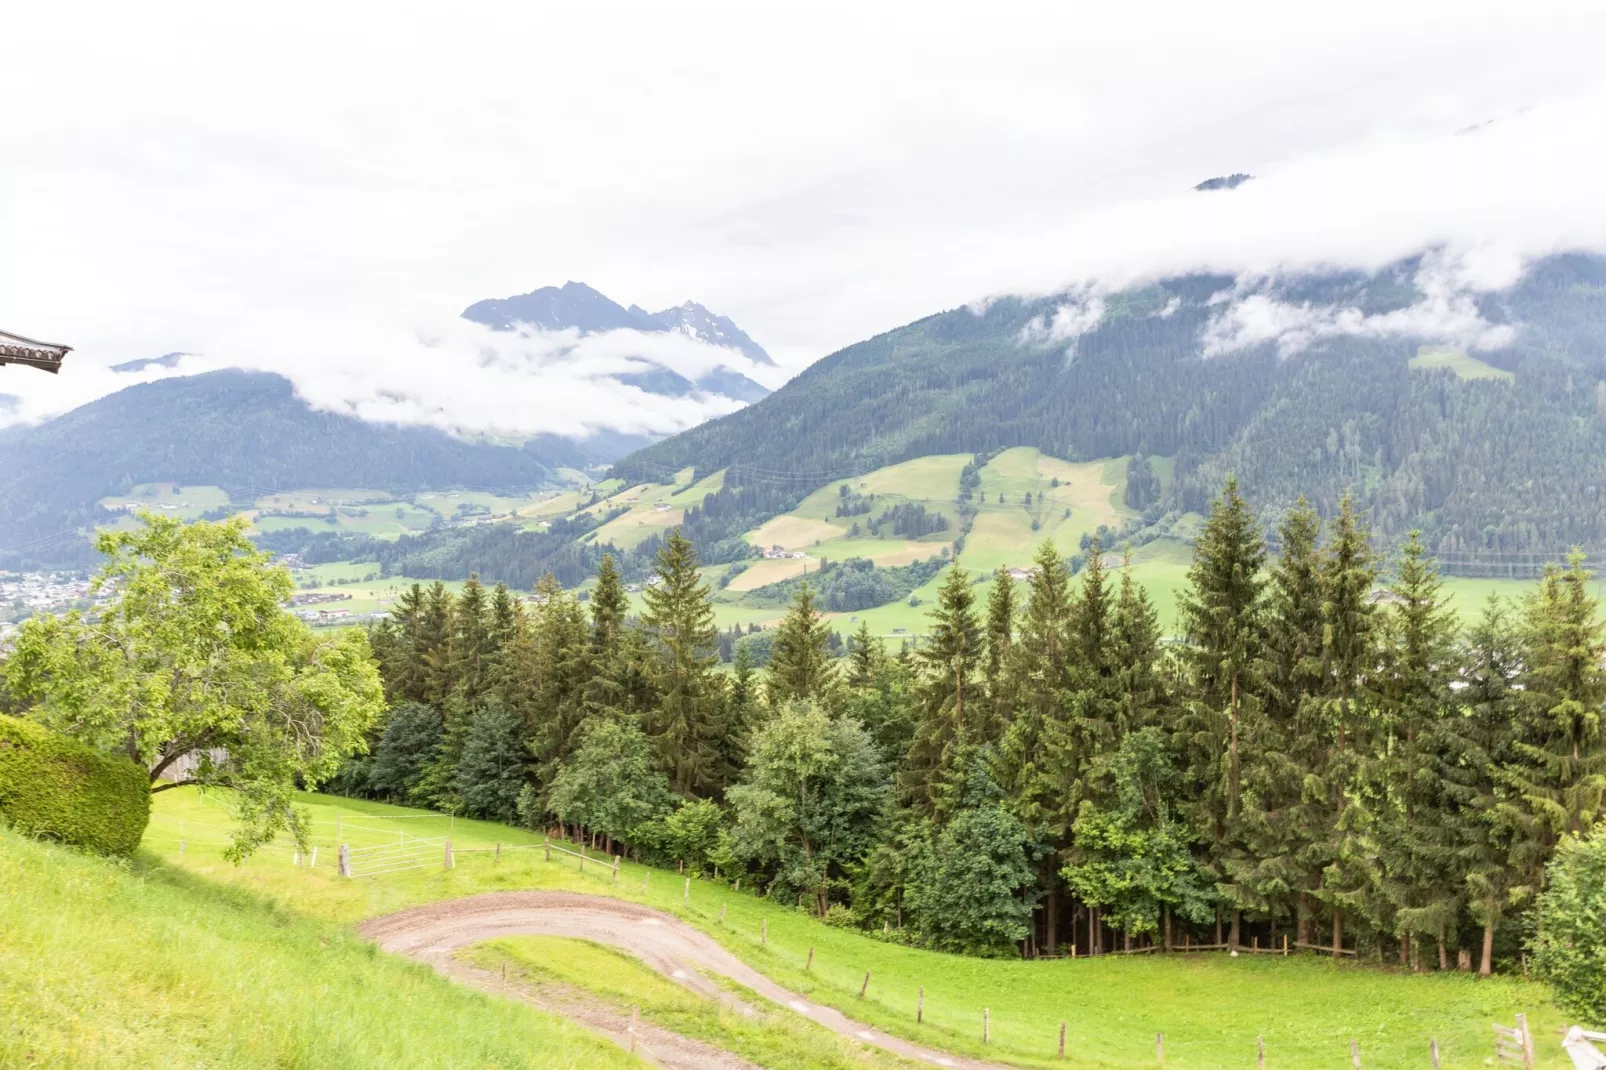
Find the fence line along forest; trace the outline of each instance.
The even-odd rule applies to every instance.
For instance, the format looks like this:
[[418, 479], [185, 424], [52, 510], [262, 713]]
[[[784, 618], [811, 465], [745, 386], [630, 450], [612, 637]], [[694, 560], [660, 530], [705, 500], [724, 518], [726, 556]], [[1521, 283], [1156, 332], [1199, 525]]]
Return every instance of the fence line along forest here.
[[598, 847], [763, 887], [769, 896], [881, 938], [976, 954], [1091, 954], [1149, 946], [1305, 947], [1421, 968], [1527, 969], [1529, 920], [1556, 848], [1600, 818], [1606, 767], [1599, 715], [1606, 700], [1606, 641], [1581, 559], [1551, 566], [1517, 605], [1492, 600], [1467, 628], [1446, 609], [1435, 565], [1415, 538], [1392, 560], [1380, 560], [1348, 500], [1327, 524], [1302, 502], [1283, 519], [1272, 558], [1251, 512], [1229, 478], [1198, 539], [1181, 608], [1182, 639], [1163, 643], [1146, 592], [1093, 546], [1077, 579], [1047, 543], [1023, 583], [998, 575], [983, 606], [962, 563], [947, 575], [920, 647], [889, 650], [862, 625], [838, 659], [809, 587], [800, 587], [761, 670], [739, 649], [731, 671], [717, 668], [717, 631], [691, 543], [671, 534], [637, 617], [610, 560], [586, 602], [543, 579], [529, 608], [503, 587], [412, 587], [370, 635], [390, 705], [363, 755], [341, 770], [335, 789], [547, 829], [554, 821]]

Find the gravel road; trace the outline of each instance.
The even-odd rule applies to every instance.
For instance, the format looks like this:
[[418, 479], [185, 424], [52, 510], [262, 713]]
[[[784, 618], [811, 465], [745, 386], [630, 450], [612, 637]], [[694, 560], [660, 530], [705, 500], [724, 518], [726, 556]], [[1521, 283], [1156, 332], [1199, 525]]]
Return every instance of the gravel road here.
[[[1007, 1070], [1001, 1066], [927, 1048], [856, 1022], [830, 1007], [812, 1003], [746, 965], [710, 937], [670, 915], [624, 901], [566, 892], [510, 892], [481, 895], [425, 905], [367, 921], [357, 931], [386, 950], [428, 962], [447, 975], [491, 989], [499, 983], [492, 974], [458, 961], [453, 952], [468, 945], [508, 936], [537, 935], [578, 938], [623, 949], [665, 976], [711, 999], [731, 998], [705, 975], [722, 976], [836, 1033], [925, 1064], [962, 1070]], [[667, 1067], [745, 1068], [752, 1065], [724, 1051], [644, 1024], [638, 1036], [638, 1051]], [[573, 999], [547, 1000], [526, 993], [528, 1000], [622, 1041], [628, 1034], [628, 1019], [598, 1002]]]

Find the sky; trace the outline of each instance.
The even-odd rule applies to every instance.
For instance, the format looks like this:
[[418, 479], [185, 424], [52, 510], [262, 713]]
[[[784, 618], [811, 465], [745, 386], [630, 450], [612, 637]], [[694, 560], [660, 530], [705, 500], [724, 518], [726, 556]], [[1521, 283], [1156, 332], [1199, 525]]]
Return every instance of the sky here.
[[[720, 399], [658, 399], [612, 379], [636, 354], [689, 370], [723, 361], [773, 385], [837, 348], [931, 313], [1008, 293], [1076, 293], [1053, 327], [1096, 321], [1098, 291], [1199, 266], [1252, 275], [1335, 265], [1372, 266], [1434, 246], [1433, 297], [1413, 314], [1474, 345], [1491, 340], [1467, 316], [1466, 294], [1511, 282], [1530, 258], [1563, 248], [1606, 248], [1600, 177], [1606, 162], [1606, 70], [1598, 63], [1606, 12], [1601, 3], [1081, 4], [303, 4], [156, 3], [30, 5], [11, 13], [0, 97], [0, 328], [76, 347], [60, 377], [0, 369], [0, 393], [18, 396], [0, 420], [40, 420], [130, 383], [108, 365], [179, 350], [197, 355], [139, 378], [236, 365], [281, 370], [314, 405], [364, 417], [495, 433], [673, 432], [731, 408]], [[467, 304], [575, 279], [650, 309], [694, 299], [733, 319], [781, 362], [776, 374], [681, 340], [637, 336], [495, 335], [457, 319]], [[1289, 309], [1245, 297], [1202, 340], [1216, 351], [1274, 336], [1289, 350], [1326, 331], [1405, 329], [1332, 310]], [[1194, 194], [1195, 182], [1240, 170], [1258, 177], [1231, 193]]]

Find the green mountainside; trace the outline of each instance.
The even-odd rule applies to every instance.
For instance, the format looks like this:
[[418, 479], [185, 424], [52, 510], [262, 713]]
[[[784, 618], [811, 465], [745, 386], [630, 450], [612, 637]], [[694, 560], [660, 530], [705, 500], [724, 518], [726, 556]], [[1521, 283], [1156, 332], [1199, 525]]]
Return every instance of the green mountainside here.
[[[815, 487], [913, 457], [1029, 446], [1071, 461], [1139, 454], [1175, 458], [1175, 478], [1162, 500], [1146, 504], [1150, 517], [1201, 510], [1230, 469], [1267, 520], [1279, 515], [1303, 492], [1327, 515], [1347, 489], [1358, 494], [1379, 537], [1392, 541], [1418, 526], [1436, 552], [1468, 563], [1606, 544], [1606, 258], [1562, 254], [1540, 261], [1511, 289], [1463, 298], [1488, 326], [1511, 328], [1501, 346], [1472, 355], [1444, 348], [1440, 337], [1397, 332], [1389, 324], [1440, 309], [1446, 300], [1421, 289], [1423, 262], [1414, 258], [1370, 275], [1351, 272], [1246, 282], [1209, 274], [1174, 278], [1105, 297], [1096, 324], [1070, 334], [1087, 297], [1008, 298], [934, 315], [827, 356], [763, 402], [633, 453], [614, 468], [626, 482], [661, 479], [688, 466], [701, 473], [727, 469], [723, 490], [687, 521], [699, 543], [713, 543], [793, 505]], [[1213, 354], [1206, 345], [1227, 307], [1254, 296], [1313, 322], [1305, 347], [1284, 353], [1272, 339]]]

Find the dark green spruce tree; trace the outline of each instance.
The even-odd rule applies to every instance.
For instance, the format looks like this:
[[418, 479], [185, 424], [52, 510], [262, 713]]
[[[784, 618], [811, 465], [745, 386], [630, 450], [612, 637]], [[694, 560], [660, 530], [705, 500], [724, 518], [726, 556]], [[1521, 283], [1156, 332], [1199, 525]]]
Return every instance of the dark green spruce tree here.
[[648, 712], [646, 727], [669, 776], [673, 790], [683, 797], [705, 796], [719, 786], [724, 771], [720, 769], [718, 739], [722, 729], [723, 696], [721, 683], [713, 668], [717, 662], [717, 633], [708, 587], [699, 579], [697, 555], [691, 543], [676, 527], [659, 553], [655, 574], [658, 582], [646, 588], [643, 626], [656, 647], [658, 705]]
[[1238, 945], [1241, 907], [1257, 905], [1260, 897], [1232, 882], [1227, 861], [1243, 851], [1242, 805], [1245, 738], [1255, 735], [1263, 713], [1261, 667], [1264, 644], [1263, 602], [1265, 549], [1254, 515], [1239, 492], [1236, 479], [1229, 476], [1197, 541], [1187, 589], [1181, 595], [1179, 609], [1185, 637], [1191, 693], [1182, 724], [1197, 812], [1196, 825], [1208, 838], [1208, 873], [1234, 907], [1229, 942]]

